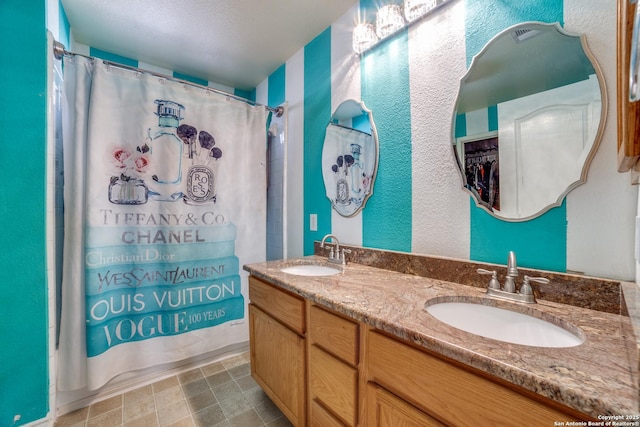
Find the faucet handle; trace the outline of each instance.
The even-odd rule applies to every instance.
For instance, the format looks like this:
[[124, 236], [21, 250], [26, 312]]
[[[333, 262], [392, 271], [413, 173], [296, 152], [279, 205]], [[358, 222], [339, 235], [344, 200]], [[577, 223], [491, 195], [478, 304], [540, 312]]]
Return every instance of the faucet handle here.
[[342, 263], [345, 264], [346, 264], [346, 254], [353, 252], [350, 249], [342, 248], [341, 253], [342, 251], [341, 257]]
[[479, 268], [478, 270], [477, 268], [477, 273], [483, 275], [491, 275], [492, 277], [490, 281], [489, 282], [488, 288], [493, 289], [501, 289], [500, 284], [497, 278], [497, 272]]
[[550, 280], [546, 278], [540, 277], [530, 277], [526, 275], [525, 274], [523, 284], [520, 289], [520, 294], [527, 295], [531, 295], [533, 294], [533, 290], [529, 282], [533, 282], [546, 284], [550, 283]]

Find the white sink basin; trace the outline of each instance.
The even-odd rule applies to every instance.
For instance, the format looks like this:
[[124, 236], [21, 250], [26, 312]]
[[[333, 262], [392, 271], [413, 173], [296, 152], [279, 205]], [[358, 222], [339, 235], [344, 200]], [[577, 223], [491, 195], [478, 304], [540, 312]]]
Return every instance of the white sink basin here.
[[573, 347], [582, 344], [584, 340], [575, 334], [554, 324], [529, 315], [496, 307], [473, 303], [463, 302], [441, 302], [426, 306], [426, 311], [439, 320], [458, 329], [477, 335], [505, 342], [529, 346], [544, 347]]
[[301, 265], [296, 265], [285, 267], [281, 269], [282, 272], [294, 275], [305, 276], [328, 276], [337, 274], [341, 272], [340, 269], [327, 266], [312, 264], [303, 264]]

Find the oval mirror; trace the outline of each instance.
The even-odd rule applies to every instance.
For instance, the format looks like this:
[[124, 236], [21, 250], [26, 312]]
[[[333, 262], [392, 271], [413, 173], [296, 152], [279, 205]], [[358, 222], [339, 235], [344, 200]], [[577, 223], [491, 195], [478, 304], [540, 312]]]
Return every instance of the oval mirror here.
[[326, 130], [322, 153], [322, 172], [327, 196], [331, 202], [334, 209], [341, 215], [347, 217], [353, 216], [363, 209], [367, 200], [372, 194], [378, 161], [378, 139], [371, 111], [366, 108], [363, 102], [354, 100], [346, 100], [340, 104], [333, 114]]
[[555, 206], [559, 206], [568, 192], [585, 181], [588, 167], [601, 138], [606, 115], [606, 93], [602, 74], [587, 46], [584, 37], [568, 33], [557, 24], [527, 22], [510, 27], [493, 38], [472, 61], [471, 66], [461, 81], [453, 119], [453, 148], [465, 189], [470, 192], [477, 205], [499, 219], [510, 221], [525, 221], [538, 216]]

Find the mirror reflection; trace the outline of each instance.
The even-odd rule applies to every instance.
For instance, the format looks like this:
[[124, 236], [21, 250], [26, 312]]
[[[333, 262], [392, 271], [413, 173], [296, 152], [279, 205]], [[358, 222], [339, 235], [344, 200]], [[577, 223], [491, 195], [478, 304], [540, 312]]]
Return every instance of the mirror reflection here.
[[372, 194], [378, 159], [378, 141], [371, 111], [366, 108], [363, 102], [354, 100], [345, 100], [334, 112], [326, 129], [325, 137], [322, 154], [322, 171], [327, 197], [331, 200], [332, 206], [340, 215], [347, 217], [357, 214], [364, 206], [367, 200]]
[[524, 221], [535, 217], [560, 204], [570, 190], [584, 182], [589, 163], [600, 140], [606, 112], [606, 97], [601, 73], [581, 36], [569, 34], [557, 24], [530, 22], [511, 27], [493, 38], [474, 59], [467, 73], [461, 80], [453, 121], [453, 147], [463, 180], [464, 188], [471, 193], [478, 205], [497, 218], [510, 221]]

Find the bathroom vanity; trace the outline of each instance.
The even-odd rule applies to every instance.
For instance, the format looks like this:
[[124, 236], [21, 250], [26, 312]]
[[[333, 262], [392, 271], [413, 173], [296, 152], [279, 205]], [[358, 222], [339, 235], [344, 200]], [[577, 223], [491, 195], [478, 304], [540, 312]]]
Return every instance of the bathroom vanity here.
[[[584, 341], [580, 345], [562, 348], [546, 348], [507, 343], [464, 332], [435, 319], [424, 308], [434, 301], [477, 301], [489, 299], [489, 305], [510, 309], [524, 304], [489, 298], [483, 288], [353, 263], [342, 266], [327, 263], [324, 257], [313, 256], [303, 258], [244, 265], [249, 274], [251, 364], [253, 377], [294, 425], [328, 426], [529, 425], [561, 425], [569, 421], [601, 421], [611, 416], [623, 416], [622, 420], [638, 421], [638, 349], [630, 316], [542, 300], [525, 308], [543, 319], [554, 319], [566, 328], [574, 328]], [[305, 265], [322, 266], [324, 275], [308, 276], [298, 270], [286, 269]]]

